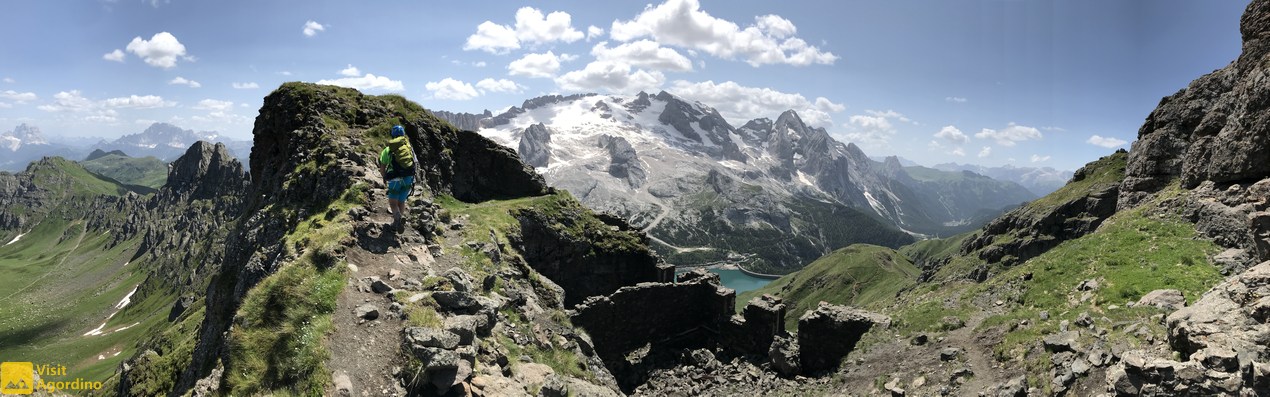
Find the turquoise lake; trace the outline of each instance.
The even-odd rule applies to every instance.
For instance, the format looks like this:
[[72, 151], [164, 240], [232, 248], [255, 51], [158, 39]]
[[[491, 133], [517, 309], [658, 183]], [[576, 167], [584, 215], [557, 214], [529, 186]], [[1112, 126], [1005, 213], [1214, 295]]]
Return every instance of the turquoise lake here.
[[762, 287], [774, 280], [766, 279], [750, 276], [736, 269], [707, 269], [709, 271], [720, 275], [722, 283], [726, 287], [733, 289], [739, 294], [743, 292], [754, 290]]

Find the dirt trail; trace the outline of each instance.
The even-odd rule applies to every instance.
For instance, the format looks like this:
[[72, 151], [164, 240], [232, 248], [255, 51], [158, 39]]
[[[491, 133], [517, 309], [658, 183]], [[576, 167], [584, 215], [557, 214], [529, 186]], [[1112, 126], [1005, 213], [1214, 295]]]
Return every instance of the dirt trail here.
[[[400, 234], [391, 229], [392, 217], [387, 208], [383, 189], [375, 189], [372, 195], [372, 202], [367, 209], [372, 212], [365, 220], [357, 222], [359, 227], [369, 226], [380, 233], [378, 240], [383, 247], [368, 247], [350, 247], [346, 253], [350, 269], [346, 287], [338, 299], [336, 311], [333, 315], [334, 331], [328, 340], [331, 353], [329, 364], [336, 387], [343, 385], [349, 387], [352, 396], [387, 395], [403, 397], [406, 393], [394, 376], [394, 371], [402, 366], [399, 357], [402, 330], [407, 326], [398, 313], [391, 309], [393, 303], [386, 294], [373, 293], [367, 278], [376, 277], [396, 289], [401, 289], [407, 279], [421, 280], [430, 274], [434, 274], [433, 259], [422, 236], [410, 228]], [[378, 318], [368, 321], [358, 317], [354, 312], [360, 305], [373, 305], [379, 312]], [[327, 395], [339, 395], [338, 390], [330, 390]], [[347, 377], [348, 384], [342, 382], [342, 377]]]

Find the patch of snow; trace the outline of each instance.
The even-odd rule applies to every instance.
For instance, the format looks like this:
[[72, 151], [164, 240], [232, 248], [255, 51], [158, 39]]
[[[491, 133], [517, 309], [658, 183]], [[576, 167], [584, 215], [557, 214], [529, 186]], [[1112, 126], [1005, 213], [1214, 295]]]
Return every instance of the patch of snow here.
[[[108, 321], [120, 311], [131, 303], [131, 298], [139, 288], [138, 284], [134, 289], [130, 292], [115, 306], [116, 310], [109, 315], [103, 323], [96, 328], [85, 333], [83, 336], [98, 336], [106, 334], [102, 331]], [[135, 323], [133, 324], [110, 332], [118, 332], [132, 327], [140, 323]]]
[[[814, 183], [809, 179], [805, 173], [798, 169], [797, 174], [798, 180], [802, 183], [809, 186], [815, 187]], [[874, 201], [872, 197], [866, 192], [866, 197], [870, 200], [871, 206]]]
[[26, 233], [21, 233], [12, 239], [12, 240], [5, 244], [5, 246], [18, 242], [25, 234]]
[[866, 199], [875, 212], [884, 217], [888, 215], [884, 212], [884, 208], [878, 200], [871, 194], [865, 190], [864, 195]]

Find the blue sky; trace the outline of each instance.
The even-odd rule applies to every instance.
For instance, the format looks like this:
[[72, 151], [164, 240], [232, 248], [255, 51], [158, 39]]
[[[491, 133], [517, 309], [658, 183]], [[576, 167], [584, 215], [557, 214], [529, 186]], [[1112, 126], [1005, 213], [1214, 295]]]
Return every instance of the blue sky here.
[[1070, 170], [1132, 142], [1143, 120], [1159, 101], [1201, 75], [1230, 63], [1239, 53], [1238, 19], [1248, 1], [1106, 0], [1035, 1], [1013, 0], [951, 1], [730, 1], [664, 0], [660, 2], [549, 1], [545, 2], [295, 1], [91, 0], [77, 1], [8, 0], [0, 20], [0, 133], [24, 121], [58, 137], [112, 137], [138, 132], [156, 120], [248, 140], [256, 113], [265, 94], [285, 81], [329, 82], [356, 87], [371, 94], [398, 93], [431, 109], [473, 112], [502, 109], [542, 94], [584, 92], [631, 94], [662, 89], [715, 107], [734, 124], [792, 109], [843, 141], [857, 143], [873, 156], [896, 154], [927, 165], [950, 161], [988, 165], [1047, 166]]

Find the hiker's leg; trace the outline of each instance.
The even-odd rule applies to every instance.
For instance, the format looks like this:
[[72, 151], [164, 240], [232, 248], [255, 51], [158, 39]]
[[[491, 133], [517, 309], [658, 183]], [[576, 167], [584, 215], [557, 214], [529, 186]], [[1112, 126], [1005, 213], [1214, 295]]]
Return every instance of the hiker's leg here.
[[401, 212], [399, 208], [401, 207], [401, 202], [395, 199], [390, 198], [388, 201], [390, 206], [391, 211], [394, 219], [394, 223], [400, 223], [402, 216]]

